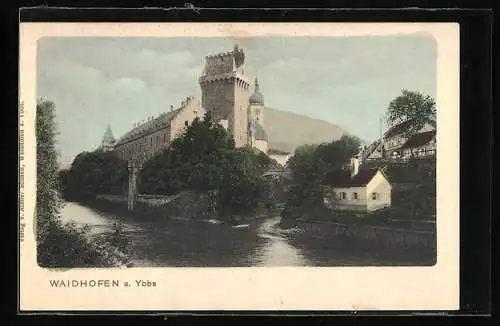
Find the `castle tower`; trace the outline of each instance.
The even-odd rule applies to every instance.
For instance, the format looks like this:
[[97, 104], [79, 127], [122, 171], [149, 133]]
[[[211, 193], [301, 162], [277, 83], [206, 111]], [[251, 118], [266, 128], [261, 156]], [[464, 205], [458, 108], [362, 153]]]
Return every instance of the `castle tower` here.
[[199, 83], [202, 91], [202, 105], [206, 112], [209, 112], [215, 121], [227, 120], [228, 128], [229, 133], [234, 137], [236, 147], [240, 147], [249, 143], [248, 132], [248, 125], [249, 89], [250, 84], [244, 72], [245, 55], [242, 49], [235, 45], [233, 51], [207, 56], [204, 69], [199, 79]]

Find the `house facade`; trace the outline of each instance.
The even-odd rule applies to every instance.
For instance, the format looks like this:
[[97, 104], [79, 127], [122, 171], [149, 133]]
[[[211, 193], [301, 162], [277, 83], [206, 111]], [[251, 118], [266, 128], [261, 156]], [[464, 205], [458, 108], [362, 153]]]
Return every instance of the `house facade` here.
[[359, 169], [359, 161], [353, 158], [349, 169], [344, 169], [333, 171], [327, 175], [323, 183], [324, 189], [324, 204], [330, 209], [342, 211], [365, 212], [370, 212], [391, 206], [391, 193], [392, 187], [389, 181], [382, 171], [378, 168], [366, 169]]
[[411, 136], [399, 151], [399, 155], [404, 158], [409, 158], [414, 157], [419, 158], [433, 156], [436, 154], [436, 130], [431, 130], [429, 131], [422, 132], [415, 135]]
[[[397, 158], [407, 159], [413, 156], [422, 157], [433, 156], [436, 152], [436, 143], [435, 139], [436, 133], [436, 127], [431, 123], [425, 123], [421, 129], [413, 135], [409, 136], [408, 137], [407, 132], [413, 122], [409, 120], [392, 127], [386, 131], [382, 139], [378, 140], [368, 147], [367, 151], [363, 154], [364, 158], [369, 160], [373, 159], [390, 158], [399, 159]], [[412, 155], [416, 153], [419, 155]]]

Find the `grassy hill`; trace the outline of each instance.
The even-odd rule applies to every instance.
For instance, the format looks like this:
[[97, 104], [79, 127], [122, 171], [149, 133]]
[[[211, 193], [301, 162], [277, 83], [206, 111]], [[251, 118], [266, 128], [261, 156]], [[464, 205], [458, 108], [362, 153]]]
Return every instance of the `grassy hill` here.
[[266, 107], [264, 110], [264, 127], [268, 135], [268, 148], [283, 151], [292, 152], [298, 147], [305, 144], [316, 144], [333, 141], [340, 139], [346, 132], [336, 125], [317, 119], [312, 118], [305, 116]]

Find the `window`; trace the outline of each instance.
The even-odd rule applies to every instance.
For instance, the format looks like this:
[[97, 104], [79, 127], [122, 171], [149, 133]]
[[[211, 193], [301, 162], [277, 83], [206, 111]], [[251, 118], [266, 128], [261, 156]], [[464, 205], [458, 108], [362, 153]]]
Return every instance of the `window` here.
[[189, 123], [186, 119], [185, 124], [185, 126], [188, 127]]
[[352, 198], [353, 200], [357, 200], [358, 198], [358, 194], [359, 193], [355, 192], [352, 194]]
[[151, 148], [153, 145], [153, 138], [151, 138], [150, 140]]
[[345, 192], [341, 192], [341, 199], [346, 199], [346, 197], [347, 197]]
[[372, 192], [372, 200], [377, 200], [378, 198], [378, 193], [374, 192], [373, 194]]

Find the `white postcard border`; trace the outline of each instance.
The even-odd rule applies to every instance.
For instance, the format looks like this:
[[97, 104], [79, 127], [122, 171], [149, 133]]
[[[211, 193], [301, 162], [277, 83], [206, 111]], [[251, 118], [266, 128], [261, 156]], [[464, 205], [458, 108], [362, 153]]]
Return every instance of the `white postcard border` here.
[[[24, 184], [23, 217], [22, 224], [23, 240], [20, 246], [20, 310], [156, 310], [164, 311], [187, 310], [452, 310], [458, 309], [459, 301], [459, 25], [454, 23], [209, 23], [20, 23], [20, 100], [24, 108], [22, 118], [23, 128], [22, 159]], [[33, 219], [36, 197], [36, 157], [35, 128], [37, 39], [48, 36], [76, 37], [81, 36], [213, 37], [252, 37], [268, 35], [310, 36], [340, 36], [408, 34], [427, 33], [434, 37], [438, 46], [437, 73], [437, 244], [438, 252], [436, 265], [432, 267], [275, 267], [229, 268], [159, 268], [47, 270], [37, 266]], [[75, 280], [84, 279], [104, 279], [126, 281], [147, 280], [156, 281], [156, 287], [78, 288], [55, 288], [48, 286], [51, 279]]]

